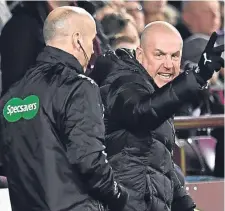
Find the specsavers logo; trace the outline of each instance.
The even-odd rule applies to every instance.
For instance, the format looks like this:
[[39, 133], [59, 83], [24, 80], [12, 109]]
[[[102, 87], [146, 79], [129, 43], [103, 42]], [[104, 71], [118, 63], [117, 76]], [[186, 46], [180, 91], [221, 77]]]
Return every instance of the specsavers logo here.
[[3, 112], [3, 114], [5, 118], [8, 122], [15, 122], [23, 118], [27, 120], [29, 120], [35, 117], [39, 109], [39, 99], [38, 97], [34, 95], [30, 95], [23, 100], [19, 98], [13, 98], [8, 101], [4, 107]]

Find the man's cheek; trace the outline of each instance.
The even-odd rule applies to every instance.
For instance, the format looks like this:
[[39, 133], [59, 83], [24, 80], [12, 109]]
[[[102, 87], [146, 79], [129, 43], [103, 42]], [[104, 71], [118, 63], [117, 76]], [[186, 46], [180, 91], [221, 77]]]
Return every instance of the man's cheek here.
[[178, 62], [174, 64], [175, 77], [176, 77], [181, 73], [181, 69], [180, 64], [181, 66], [180, 62]]

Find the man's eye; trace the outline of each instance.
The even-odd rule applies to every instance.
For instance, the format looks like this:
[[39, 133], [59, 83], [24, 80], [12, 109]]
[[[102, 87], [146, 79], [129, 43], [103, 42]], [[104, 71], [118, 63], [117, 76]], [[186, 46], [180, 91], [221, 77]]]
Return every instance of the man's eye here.
[[178, 55], [172, 55], [172, 58], [176, 60], [180, 58], [179, 57]]
[[156, 57], [161, 58], [164, 56], [162, 53], [158, 53], [157, 52]]

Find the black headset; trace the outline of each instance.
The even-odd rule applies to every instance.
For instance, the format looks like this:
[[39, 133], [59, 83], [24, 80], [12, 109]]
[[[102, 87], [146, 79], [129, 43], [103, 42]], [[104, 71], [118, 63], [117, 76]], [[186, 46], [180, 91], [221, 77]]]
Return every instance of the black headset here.
[[89, 59], [84, 49], [79, 40], [77, 40], [77, 42], [80, 46], [83, 52], [87, 63], [89, 63]]

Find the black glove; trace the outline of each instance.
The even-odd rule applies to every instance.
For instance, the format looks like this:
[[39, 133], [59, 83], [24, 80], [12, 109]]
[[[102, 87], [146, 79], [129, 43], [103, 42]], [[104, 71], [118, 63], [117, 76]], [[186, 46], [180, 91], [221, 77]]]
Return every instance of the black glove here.
[[127, 202], [129, 195], [128, 197], [128, 193], [124, 187], [120, 185], [118, 185], [118, 190], [114, 197], [112, 199], [108, 204], [108, 210], [111, 211], [122, 211], [124, 208]]
[[214, 71], [218, 71], [217, 72], [222, 68], [220, 67], [224, 67], [224, 60], [221, 56], [223, 51], [224, 51], [224, 45], [219, 45], [221, 46], [214, 47], [214, 45], [217, 39], [217, 33], [215, 32], [213, 32], [211, 36], [203, 53], [202, 54], [199, 62], [197, 68], [194, 69], [195, 75], [198, 82], [201, 86], [204, 86], [214, 73]]
[[177, 199], [179, 200], [174, 200], [172, 203], [171, 207], [171, 211], [181, 211], [179, 210], [186, 211], [193, 211], [196, 206], [196, 205], [193, 201], [191, 197], [189, 195], [185, 195], [184, 197]]

